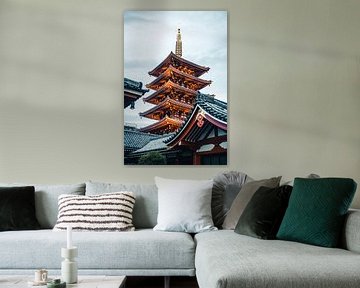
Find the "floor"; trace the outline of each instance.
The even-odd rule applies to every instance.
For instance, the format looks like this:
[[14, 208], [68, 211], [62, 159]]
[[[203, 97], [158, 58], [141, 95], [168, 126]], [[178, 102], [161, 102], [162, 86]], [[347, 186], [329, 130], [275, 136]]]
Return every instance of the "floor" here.
[[[134, 277], [128, 276], [126, 282], [126, 288], [133, 288], [137, 287], [146, 288], [163, 288], [164, 286], [164, 277]], [[198, 288], [197, 282], [195, 277], [171, 277], [170, 283], [170, 287], [173, 288]]]

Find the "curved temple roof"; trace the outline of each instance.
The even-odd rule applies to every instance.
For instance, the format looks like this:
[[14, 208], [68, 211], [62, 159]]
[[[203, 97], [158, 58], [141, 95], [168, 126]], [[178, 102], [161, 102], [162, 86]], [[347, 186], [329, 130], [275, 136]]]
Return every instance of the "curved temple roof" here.
[[164, 117], [164, 118], [159, 121], [148, 126], [144, 127], [139, 130], [142, 132], [147, 132], [156, 133], [157, 131], [158, 130], [162, 130], [160, 129], [169, 125], [177, 128], [181, 126], [182, 121], [180, 120], [171, 118], [167, 116]]
[[172, 59], [179, 62], [190, 69], [194, 71], [196, 77], [198, 77], [205, 73], [205, 72], [209, 71], [210, 68], [205, 66], [201, 66], [183, 58], [176, 55], [172, 52], [170, 52], [170, 54], [156, 67], [151, 71], [148, 72], [149, 75], [157, 77], [165, 70], [166, 70], [166, 67], [172, 63]]
[[132, 110], [133, 109], [135, 105], [135, 101], [142, 97], [145, 93], [149, 91], [149, 89], [144, 89], [142, 88], [143, 86], [142, 82], [135, 81], [124, 77], [124, 108], [130, 106]]
[[197, 91], [181, 86], [175, 83], [170, 80], [168, 80], [161, 88], [143, 99], [143, 101], [148, 102], [154, 104], [156, 104], [153, 100], [157, 98], [157, 96], [162, 95], [160, 94], [166, 93], [172, 90], [172, 89], [186, 94], [193, 95], [194, 97], [197, 95]]
[[212, 95], [203, 94], [199, 92], [196, 101], [196, 103], [192, 111], [182, 125], [178, 130], [173, 136], [166, 140], [167, 145], [173, 147], [183, 139], [190, 130], [192, 126], [196, 122], [196, 118], [199, 111], [203, 111], [205, 119], [214, 125], [224, 130], [227, 130], [227, 103], [217, 99]]
[[128, 89], [134, 91], [140, 92], [142, 95], [149, 91], [149, 89], [144, 89], [142, 88], [143, 84], [142, 82], [135, 81], [124, 77], [124, 89]]
[[154, 112], [168, 109], [168, 106], [175, 106], [179, 108], [181, 110], [189, 111], [191, 110], [193, 106], [189, 104], [177, 101], [172, 99], [168, 97], [166, 97], [163, 101], [150, 109], [144, 112], [139, 113], [140, 116], [145, 117], [151, 116]]
[[146, 87], [154, 90], [158, 90], [160, 88], [156, 86], [161, 86], [165, 84], [168, 80], [172, 79], [174, 74], [184, 79], [188, 82], [195, 84], [197, 89], [195, 90], [199, 90], [211, 84], [213, 82], [210, 80], [205, 80], [185, 73], [177, 69], [171, 65], [170, 65], [162, 74], [150, 83], [146, 85]]

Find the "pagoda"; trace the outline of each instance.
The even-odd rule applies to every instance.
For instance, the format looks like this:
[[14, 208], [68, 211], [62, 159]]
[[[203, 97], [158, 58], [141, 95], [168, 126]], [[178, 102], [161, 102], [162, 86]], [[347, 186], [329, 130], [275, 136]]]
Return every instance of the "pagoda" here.
[[150, 133], [163, 135], [172, 132], [177, 131], [193, 108], [195, 104], [196, 98], [198, 91], [211, 84], [212, 81], [199, 78], [200, 76], [209, 71], [209, 67], [201, 66], [183, 58], [182, 55], [182, 45], [180, 29], [178, 29], [175, 51], [175, 53], [171, 52], [159, 65], [149, 72], [149, 75], [156, 77], [152, 82], [146, 85], [146, 87], [155, 91], [150, 95], [142, 100], [146, 102], [154, 105], [152, 108], [139, 114], [142, 117], [146, 117], [150, 119], [156, 120], [156, 122], [139, 130], [139, 131]]

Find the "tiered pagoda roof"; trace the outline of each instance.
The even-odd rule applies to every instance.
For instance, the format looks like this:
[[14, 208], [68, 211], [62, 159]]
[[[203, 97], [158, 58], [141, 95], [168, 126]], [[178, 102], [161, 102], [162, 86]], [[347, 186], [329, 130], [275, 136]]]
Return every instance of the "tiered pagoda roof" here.
[[[191, 110], [193, 106], [189, 104], [172, 99], [168, 96], [166, 96], [164, 100], [145, 112], [139, 113], [140, 116], [149, 118], [157, 120], [161, 120], [164, 116], [173, 116], [173, 118], [177, 118], [182, 119], [181, 115], [186, 114]], [[179, 114], [179, 110], [182, 110], [183, 113]], [[185, 117], [184, 115], [183, 120]]]
[[161, 102], [167, 96], [173, 99], [182, 101], [188, 103], [188, 104], [193, 103], [193, 100], [197, 93], [197, 92], [193, 90], [179, 85], [169, 80], [158, 90], [143, 99], [145, 101], [152, 104], [157, 104]]
[[205, 80], [184, 72], [176, 68], [171, 65], [169, 65], [165, 71], [161, 74], [152, 82], [146, 85], [146, 87], [155, 90], [159, 89], [169, 80], [173, 81], [172, 82], [184, 87], [197, 91], [211, 84], [213, 82], [210, 80]]
[[169, 52], [171, 53], [156, 67], [151, 71], [147, 73], [149, 73], [149, 75], [157, 77], [163, 73], [167, 68], [170, 65], [181, 70], [186, 73], [192, 75], [196, 77], [200, 77], [202, 75], [206, 72], [208, 72], [210, 68], [209, 67], [201, 66], [174, 54], [173, 52]]
[[139, 130], [143, 132], [147, 132], [151, 131], [152, 133], [159, 134], [164, 134], [169, 133], [176, 130], [180, 127], [183, 122], [183, 121], [180, 120], [175, 118], [170, 118], [170, 117], [166, 115], [166, 116], [157, 122], [150, 125]]
[[146, 87], [156, 91], [143, 100], [155, 106], [146, 111], [138, 114], [141, 116], [159, 121], [141, 129], [141, 131], [146, 132], [160, 134], [174, 132], [180, 127], [193, 107], [195, 100], [198, 91], [211, 84], [212, 81], [198, 78], [210, 69], [209, 67], [201, 66], [182, 58], [182, 46], [180, 29], [178, 29], [176, 48], [176, 55], [172, 52], [156, 67], [148, 74], [156, 77], [152, 82], [146, 85]]

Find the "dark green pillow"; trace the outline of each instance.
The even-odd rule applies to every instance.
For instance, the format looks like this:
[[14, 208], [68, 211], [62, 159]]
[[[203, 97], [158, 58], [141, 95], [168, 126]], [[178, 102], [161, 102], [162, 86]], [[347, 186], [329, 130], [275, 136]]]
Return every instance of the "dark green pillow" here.
[[311, 179], [295, 178], [293, 189], [285, 215], [277, 234], [277, 238], [283, 240], [295, 241], [325, 247], [336, 247], [338, 246], [344, 220], [346, 214], [354, 196], [357, 184], [352, 179], [344, 178], [325, 178]]
[[30, 186], [24, 187], [0, 187], [0, 231], [22, 230], [26, 230], [39, 229], [40, 226], [36, 218], [35, 209], [35, 191], [34, 187]]
[[275, 239], [278, 230], [286, 210], [292, 189], [292, 187], [287, 185], [275, 188], [260, 187], [255, 193], [247, 205], [238, 222], [235, 229], [236, 233], [262, 239]]

